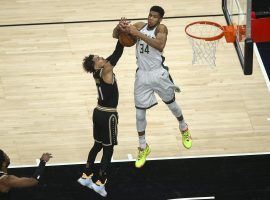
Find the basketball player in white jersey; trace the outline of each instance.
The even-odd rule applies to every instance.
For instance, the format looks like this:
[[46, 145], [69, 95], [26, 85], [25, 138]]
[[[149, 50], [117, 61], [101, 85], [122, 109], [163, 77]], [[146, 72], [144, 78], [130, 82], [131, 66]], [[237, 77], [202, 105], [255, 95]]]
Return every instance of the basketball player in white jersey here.
[[166, 25], [161, 24], [164, 14], [164, 9], [158, 6], [152, 6], [148, 16], [148, 23], [138, 22], [133, 25], [129, 25], [127, 21], [123, 21], [123, 17], [113, 32], [113, 37], [117, 38], [119, 32], [124, 30], [137, 37], [136, 49], [137, 67], [138, 65], [134, 88], [134, 95], [136, 111], [136, 123], [139, 140], [139, 150], [138, 157], [135, 163], [136, 168], [140, 168], [145, 164], [146, 158], [150, 154], [150, 149], [145, 139], [145, 131], [147, 123], [146, 120], [146, 110], [156, 105], [157, 103], [156, 97], [154, 93], [158, 94], [162, 101], [166, 104], [177, 119], [179, 123], [179, 128], [182, 135], [182, 142], [184, 147], [188, 149], [192, 147], [192, 139], [187, 125], [185, 121], [180, 107], [175, 101], [175, 91], [180, 91], [178, 87], [173, 82], [168, 71], [168, 67], [164, 65], [165, 58], [162, 54], [166, 44], [168, 31]]

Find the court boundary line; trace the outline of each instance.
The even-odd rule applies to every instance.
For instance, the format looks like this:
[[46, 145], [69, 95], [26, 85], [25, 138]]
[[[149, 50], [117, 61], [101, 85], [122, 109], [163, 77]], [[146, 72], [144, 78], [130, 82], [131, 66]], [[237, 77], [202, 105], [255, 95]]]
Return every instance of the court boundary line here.
[[[181, 159], [179, 160], [188, 159], [193, 159], [208, 158], [233, 157], [240, 157], [251, 156], [270, 155], [270, 152], [258, 152], [256, 153], [248, 153], [230, 154], [211, 155], [187, 156], [183, 156], [167, 157], [154, 158], [150, 158], [146, 159], [149, 161], [162, 160], [172, 160]], [[85, 160], [84, 162], [66, 163], [59, 163], [49, 164], [48, 162], [47, 166], [61, 166], [72, 165], [76, 165], [85, 164], [86, 162]], [[35, 167], [38, 165], [15, 165], [9, 167], [10, 169], [17, 168], [24, 168], [31, 167]], [[136, 160], [137, 159], [120, 159], [118, 160], [112, 160], [112, 163], [127, 162], [132, 162]], [[95, 163], [100, 163], [100, 161], [96, 161]]]
[[211, 196], [207, 197], [191, 197], [183, 198], [169, 199], [167, 200], [202, 200], [215, 199], [215, 196]]
[[[28, 26], [32, 26], [51, 25], [57, 25], [70, 24], [74, 24], [91, 23], [110, 22], [117, 22], [121, 19], [109, 19], [105, 20], [83, 20], [77, 21], [51, 22], [30, 23], [26, 23], [10, 24], [4, 24], [0, 25], [0, 28], [9, 27], [13, 27]], [[208, 17], [218, 17], [225, 16], [222, 14], [213, 14], [211, 15], [195, 15], [177, 16], [165, 17], [162, 19], [172, 19], [189, 18]], [[128, 18], [128, 20], [134, 21], [141, 20], [147, 20], [147, 18]]]
[[264, 64], [262, 60], [261, 56], [257, 47], [257, 45], [258, 44], [254, 43], [254, 48], [255, 54], [257, 58], [257, 60], [259, 64], [261, 71], [265, 80], [265, 82], [269, 92], [270, 92], [270, 82], [266, 71], [265, 68]]

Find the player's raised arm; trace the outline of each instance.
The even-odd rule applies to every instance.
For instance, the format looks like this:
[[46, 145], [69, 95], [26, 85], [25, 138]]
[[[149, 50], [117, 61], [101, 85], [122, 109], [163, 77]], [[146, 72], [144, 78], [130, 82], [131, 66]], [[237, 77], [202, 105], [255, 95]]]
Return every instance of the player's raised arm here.
[[102, 75], [103, 80], [108, 83], [112, 83], [113, 81], [112, 79], [113, 67], [116, 66], [117, 63], [122, 55], [124, 47], [119, 41], [118, 41], [115, 48], [114, 52], [106, 59], [108, 61], [104, 66], [103, 70]]

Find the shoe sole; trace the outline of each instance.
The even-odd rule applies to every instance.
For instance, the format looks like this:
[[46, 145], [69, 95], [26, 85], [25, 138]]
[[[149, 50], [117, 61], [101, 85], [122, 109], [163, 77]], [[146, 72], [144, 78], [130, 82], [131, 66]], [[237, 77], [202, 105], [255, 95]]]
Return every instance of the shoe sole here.
[[80, 185], [85, 186], [85, 185], [80, 182], [79, 179], [77, 181]]
[[91, 189], [95, 192], [103, 197], [107, 197], [107, 192], [106, 195], [103, 195], [97, 191], [92, 187]]
[[86, 185], [82, 184], [78, 179], [77, 182], [81, 185], [85, 187], [87, 187], [91, 189], [92, 189], [94, 188], [90, 185]]

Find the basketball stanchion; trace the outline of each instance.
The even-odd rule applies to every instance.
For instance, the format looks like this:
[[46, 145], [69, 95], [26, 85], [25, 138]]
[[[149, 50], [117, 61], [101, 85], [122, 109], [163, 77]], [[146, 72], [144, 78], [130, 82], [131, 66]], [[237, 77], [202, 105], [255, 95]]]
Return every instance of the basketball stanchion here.
[[187, 35], [192, 48], [193, 55], [192, 62], [193, 65], [197, 64], [201, 65], [206, 64], [211, 66], [215, 66], [216, 56], [216, 52], [218, 44], [221, 38], [224, 37], [227, 43], [234, 43], [237, 35], [242, 40], [245, 36], [245, 26], [237, 26], [233, 25], [227, 26], [223, 26], [215, 22], [207, 21], [197, 21], [187, 25], [185, 28], [185, 32]]

